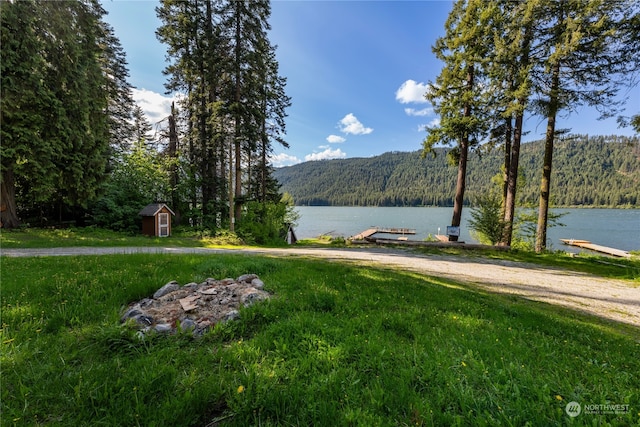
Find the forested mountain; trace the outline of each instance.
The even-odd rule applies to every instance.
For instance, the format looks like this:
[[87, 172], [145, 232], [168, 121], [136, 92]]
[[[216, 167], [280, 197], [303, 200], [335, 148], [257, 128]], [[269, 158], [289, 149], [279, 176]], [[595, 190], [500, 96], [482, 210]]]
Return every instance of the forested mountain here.
[[[446, 148], [436, 148], [436, 157], [421, 158], [420, 152], [392, 152], [369, 158], [354, 158], [307, 162], [277, 169], [274, 175], [282, 186], [282, 191], [292, 195], [297, 205], [370, 206], [453, 206], [457, 168], [447, 164]], [[576, 135], [558, 142], [554, 151], [554, 167], [551, 184], [552, 200], [556, 206], [636, 207], [640, 199], [640, 138], [636, 137]], [[494, 177], [502, 174], [503, 151], [498, 148], [488, 153], [472, 153], [469, 160], [465, 203], [470, 205], [478, 195], [497, 187]], [[538, 199], [544, 148], [544, 140], [522, 144], [518, 195], [519, 205], [536, 204]]]

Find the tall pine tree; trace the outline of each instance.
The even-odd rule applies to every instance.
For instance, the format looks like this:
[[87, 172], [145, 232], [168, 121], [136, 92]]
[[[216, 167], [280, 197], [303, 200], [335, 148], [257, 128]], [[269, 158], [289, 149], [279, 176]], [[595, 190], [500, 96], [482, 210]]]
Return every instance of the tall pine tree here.
[[[435, 82], [430, 84], [426, 96], [433, 106], [436, 113], [440, 118], [439, 124], [427, 129], [428, 135], [423, 144], [424, 148], [423, 153], [431, 152], [434, 145], [439, 143], [456, 144], [451, 152], [458, 167], [457, 180], [451, 226], [460, 226], [466, 183], [466, 173], [469, 150], [477, 146], [485, 138], [488, 127], [486, 121], [486, 94], [482, 91], [480, 82], [484, 79], [488, 32], [486, 30], [492, 15], [481, 0], [457, 0], [445, 24], [446, 34], [438, 39], [432, 49], [434, 53], [445, 64]], [[450, 236], [450, 240], [457, 240], [457, 236]]]
[[535, 249], [538, 253], [546, 249], [548, 215], [551, 198], [551, 173], [553, 161], [553, 150], [557, 132], [556, 125], [557, 115], [562, 111], [573, 112], [581, 105], [595, 106], [601, 113], [602, 118], [615, 115], [622, 103], [617, 96], [622, 86], [635, 81], [631, 76], [640, 69], [640, 59], [635, 55], [630, 55], [630, 47], [637, 46], [637, 33], [628, 30], [638, 18], [639, 8], [633, 1], [574, 0], [560, 1], [549, 0], [542, 2], [541, 18], [538, 22], [536, 37], [538, 43], [536, 60], [532, 74], [537, 101], [534, 106], [547, 120], [544, 158], [541, 181]]
[[126, 63], [117, 42], [110, 29], [101, 19], [105, 12], [96, 0], [57, 2], [27, 2], [2, 2], [2, 43], [0, 48], [2, 55], [2, 182], [3, 226], [16, 226], [20, 215], [29, 215], [43, 221], [61, 220], [63, 216], [79, 214], [98, 196], [104, 179], [116, 120], [111, 115], [110, 105], [116, 96], [128, 97], [129, 86], [120, 82], [120, 89], [114, 87], [113, 79], [126, 79]]

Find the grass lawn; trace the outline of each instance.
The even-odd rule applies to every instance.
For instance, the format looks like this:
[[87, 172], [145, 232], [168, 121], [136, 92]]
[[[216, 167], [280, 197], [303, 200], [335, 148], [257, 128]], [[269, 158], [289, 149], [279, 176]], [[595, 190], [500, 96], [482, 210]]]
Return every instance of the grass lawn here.
[[[134, 426], [294, 425], [299, 426], [509, 425], [518, 426], [639, 425], [640, 416], [640, 330], [611, 323], [544, 304], [481, 292], [454, 282], [400, 271], [318, 260], [240, 255], [175, 255], [137, 254], [75, 257], [1, 258], [2, 308], [1, 365], [1, 425]], [[257, 273], [274, 296], [270, 301], [242, 310], [240, 320], [220, 325], [200, 339], [186, 335], [152, 336], [140, 341], [133, 332], [119, 325], [120, 310], [129, 303], [151, 295], [158, 288], [174, 278], [182, 284], [212, 278], [236, 277], [244, 273]], [[582, 414], [572, 419], [564, 410], [571, 401], [586, 405], [629, 405], [617, 414]]]
[[237, 247], [243, 243], [234, 234], [211, 235], [193, 232], [182, 232], [174, 230], [174, 234], [169, 237], [152, 237], [91, 227], [77, 228], [37, 228], [3, 229], [0, 233], [0, 248], [47, 248], [54, 247], [91, 246], [95, 247], [150, 246], [189, 247], [214, 247], [230, 246]]

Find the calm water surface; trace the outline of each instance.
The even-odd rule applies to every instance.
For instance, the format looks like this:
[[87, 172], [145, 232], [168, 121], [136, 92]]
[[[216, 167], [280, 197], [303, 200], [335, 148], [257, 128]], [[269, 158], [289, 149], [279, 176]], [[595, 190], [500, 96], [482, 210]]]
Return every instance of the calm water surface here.
[[[295, 208], [301, 216], [296, 231], [298, 238], [310, 238], [325, 234], [348, 237], [359, 233], [373, 226], [384, 227], [408, 228], [415, 229], [417, 234], [408, 237], [413, 240], [423, 240], [430, 235], [445, 234], [446, 226], [450, 224], [453, 208], [425, 207], [306, 207], [300, 206]], [[562, 227], [556, 226], [548, 229], [548, 247], [552, 249], [569, 249], [558, 240], [562, 238], [590, 240], [594, 243], [625, 250], [640, 250], [640, 210], [634, 209], [556, 209], [567, 214], [559, 220], [566, 226]], [[469, 233], [468, 223], [470, 209], [466, 207], [463, 211], [460, 241], [475, 242]], [[391, 239], [395, 235], [388, 235]]]

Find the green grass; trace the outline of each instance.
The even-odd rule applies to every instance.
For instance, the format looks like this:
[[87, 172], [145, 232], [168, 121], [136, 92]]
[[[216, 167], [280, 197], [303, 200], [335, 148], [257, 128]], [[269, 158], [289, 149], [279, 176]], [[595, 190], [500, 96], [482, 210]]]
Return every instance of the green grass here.
[[0, 248], [44, 248], [82, 246], [106, 247], [123, 246], [158, 246], [181, 247], [212, 247], [231, 246], [236, 247], [242, 244], [241, 240], [231, 233], [224, 233], [212, 236], [190, 232], [175, 230], [172, 236], [162, 238], [158, 237], [152, 237], [91, 227], [77, 228], [26, 228], [10, 230], [4, 228], [0, 233]]
[[[2, 374], [1, 425], [113, 426], [298, 425], [302, 426], [505, 425], [521, 426], [636, 425], [640, 422], [640, 330], [539, 303], [477, 291], [454, 282], [391, 270], [318, 260], [231, 255], [163, 255], [139, 254], [79, 257], [1, 258], [2, 308], [1, 364]], [[248, 272], [259, 274], [274, 297], [269, 301], [241, 311], [241, 320], [221, 325], [197, 340], [187, 335], [152, 336], [140, 342], [132, 331], [118, 325], [120, 312], [128, 303], [148, 296], [170, 279], [184, 283], [212, 278], [234, 277]], [[566, 416], [565, 405], [571, 401], [587, 404], [628, 404], [630, 411], [624, 414]]]

